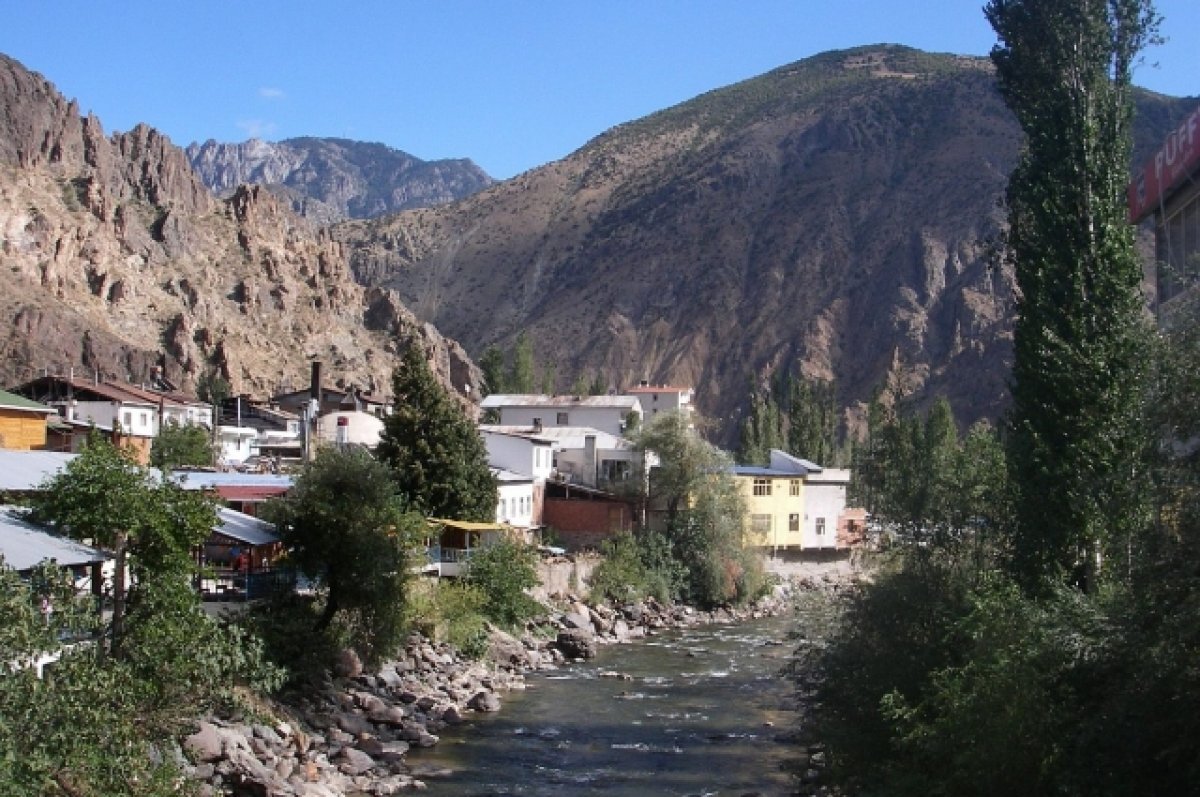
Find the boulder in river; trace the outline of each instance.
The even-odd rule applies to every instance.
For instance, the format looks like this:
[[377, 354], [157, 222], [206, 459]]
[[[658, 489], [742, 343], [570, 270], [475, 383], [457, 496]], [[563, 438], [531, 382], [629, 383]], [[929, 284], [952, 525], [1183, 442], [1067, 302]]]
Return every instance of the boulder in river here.
[[594, 658], [597, 652], [594, 636], [590, 631], [583, 629], [566, 629], [558, 633], [555, 644], [556, 648], [562, 652], [565, 657], [580, 659]]

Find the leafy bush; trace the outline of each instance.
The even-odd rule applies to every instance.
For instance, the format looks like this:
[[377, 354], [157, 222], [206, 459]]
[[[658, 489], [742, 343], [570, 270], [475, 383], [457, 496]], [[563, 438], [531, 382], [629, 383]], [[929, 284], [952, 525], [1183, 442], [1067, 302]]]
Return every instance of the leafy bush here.
[[441, 579], [422, 583], [410, 592], [407, 610], [409, 614], [407, 626], [428, 638], [448, 642], [469, 658], [480, 658], [487, 650], [488, 638], [484, 608], [486, 597], [477, 586], [459, 581]]
[[470, 559], [465, 575], [467, 583], [478, 590], [485, 598], [483, 610], [487, 618], [504, 627], [515, 627], [541, 611], [541, 606], [525, 592], [539, 583], [536, 570], [538, 555], [535, 549], [519, 543], [503, 540], [475, 551]]
[[591, 596], [593, 600], [602, 599], [621, 603], [639, 600], [649, 594], [650, 574], [643, 562], [638, 542], [632, 534], [626, 532], [604, 542], [602, 549], [604, 559], [593, 571], [590, 578]]

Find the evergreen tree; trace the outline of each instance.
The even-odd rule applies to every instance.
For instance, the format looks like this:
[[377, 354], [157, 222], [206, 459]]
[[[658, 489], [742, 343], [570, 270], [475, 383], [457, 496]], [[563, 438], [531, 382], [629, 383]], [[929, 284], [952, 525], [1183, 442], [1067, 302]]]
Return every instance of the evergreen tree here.
[[1017, 501], [1013, 567], [1028, 588], [1047, 577], [1065, 574], [1086, 588], [1091, 585], [1105, 548], [1120, 546], [1145, 522], [1147, 436], [1141, 416], [1146, 357], [1141, 267], [1133, 247], [1133, 231], [1126, 218], [1125, 189], [1130, 152], [1131, 70], [1138, 53], [1154, 35], [1156, 21], [1150, 0], [990, 0], [984, 11], [1000, 40], [992, 52], [1001, 93], [1025, 132], [1026, 143], [1007, 191], [1009, 218], [1008, 248], [1015, 267], [1020, 296], [1015, 330], [1009, 463]]
[[834, 383], [790, 376], [787, 383], [787, 448], [789, 452], [824, 466], [836, 466], [839, 455], [837, 440], [838, 418]]
[[412, 507], [430, 517], [483, 521], [494, 520], [497, 497], [496, 485], [488, 466], [486, 447], [476, 427], [435, 378], [418, 346], [410, 345], [393, 376], [394, 412], [385, 419], [377, 456], [391, 466], [400, 491]]
[[749, 413], [742, 423], [738, 459], [743, 464], [764, 466], [768, 464], [771, 449], [784, 449], [784, 434], [782, 426], [782, 417], [773, 392], [766, 390], [754, 390], [752, 393]]
[[532, 342], [528, 332], [522, 331], [517, 338], [511, 354], [511, 369], [508, 381], [508, 390], [516, 394], [532, 394], [535, 390], [535, 368]]
[[508, 392], [508, 383], [505, 371], [506, 367], [504, 354], [497, 346], [493, 345], [486, 348], [480, 359], [479, 364], [483, 378], [483, 384], [480, 389], [480, 394], [483, 398], [491, 394], [502, 394]]

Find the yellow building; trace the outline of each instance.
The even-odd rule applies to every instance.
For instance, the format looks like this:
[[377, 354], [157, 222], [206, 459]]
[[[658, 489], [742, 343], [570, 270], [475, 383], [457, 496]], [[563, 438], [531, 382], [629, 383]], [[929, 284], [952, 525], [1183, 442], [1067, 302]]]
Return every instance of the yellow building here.
[[748, 544], [756, 547], [783, 548], [803, 548], [804, 492], [803, 475], [767, 468], [738, 465], [733, 471], [747, 508], [747, 530], [750, 536]]
[[40, 450], [46, 448], [47, 432], [47, 417], [55, 412], [52, 409], [29, 399], [4, 391], [0, 389], [0, 448], [15, 450]]
[[851, 472], [843, 469], [829, 469], [779, 450], [771, 450], [769, 467], [747, 466], [734, 466], [733, 473], [747, 506], [747, 545], [778, 550], [813, 551], [832, 550], [849, 545], [848, 537], [839, 541], [839, 532], [846, 509], [846, 494]]

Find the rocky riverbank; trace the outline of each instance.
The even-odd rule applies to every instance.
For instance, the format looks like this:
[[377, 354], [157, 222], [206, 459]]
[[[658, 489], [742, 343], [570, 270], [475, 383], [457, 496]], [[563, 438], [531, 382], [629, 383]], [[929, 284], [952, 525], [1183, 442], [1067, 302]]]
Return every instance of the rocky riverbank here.
[[326, 797], [349, 794], [384, 795], [425, 787], [424, 781], [441, 773], [410, 766], [405, 755], [412, 748], [437, 744], [441, 732], [476, 712], [499, 711], [504, 691], [524, 688], [524, 672], [555, 667], [567, 659], [592, 658], [600, 645], [629, 642], [671, 629], [774, 615], [791, 608], [796, 592], [822, 587], [807, 580], [786, 583], [749, 608], [706, 611], [649, 600], [617, 607], [588, 604], [575, 596], [562, 596], [546, 616], [528, 625], [520, 638], [491, 628], [489, 654], [481, 661], [466, 660], [452, 647], [413, 636], [395, 659], [367, 674], [351, 651], [344, 652], [334, 672], [325, 682], [288, 704], [264, 705], [262, 713], [275, 719], [256, 721], [246, 717], [208, 719], [184, 741], [180, 764], [206, 795]]

